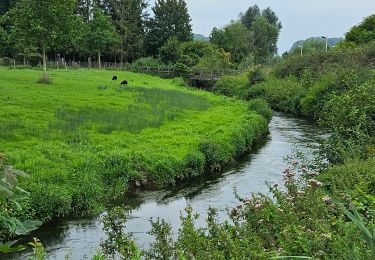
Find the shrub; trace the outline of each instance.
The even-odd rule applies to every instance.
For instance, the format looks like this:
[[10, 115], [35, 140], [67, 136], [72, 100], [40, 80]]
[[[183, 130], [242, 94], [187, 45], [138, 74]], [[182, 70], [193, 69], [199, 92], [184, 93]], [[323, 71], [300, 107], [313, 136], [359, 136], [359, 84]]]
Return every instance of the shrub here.
[[158, 59], [156, 59], [152, 57], [143, 57], [145, 58], [140, 58], [133, 62], [131, 66], [131, 68], [136, 69], [143, 67], [161, 67], [166, 66], [163, 62]]
[[258, 114], [264, 118], [268, 121], [270, 121], [272, 117], [272, 111], [267, 102], [267, 101], [257, 98], [249, 101], [249, 110], [252, 111], [253, 111]]
[[214, 87], [214, 91], [223, 95], [230, 96], [228, 97], [233, 97], [235, 96], [241, 98], [245, 98], [248, 87], [248, 80], [245, 74], [241, 75], [231, 76], [225, 76], [221, 78], [221, 79], [217, 81]]
[[258, 67], [249, 73], [249, 79], [250, 85], [253, 85], [262, 82], [266, 80], [266, 75], [263, 69], [259, 67]]
[[301, 109], [300, 108], [300, 101], [304, 94], [306, 90], [298, 80], [294, 77], [290, 77], [282, 80], [271, 77], [266, 81], [255, 85], [250, 88], [248, 92], [248, 99], [255, 98], [260, 98], [266, 100], [273, 109], [290, 113], [299, 114]]

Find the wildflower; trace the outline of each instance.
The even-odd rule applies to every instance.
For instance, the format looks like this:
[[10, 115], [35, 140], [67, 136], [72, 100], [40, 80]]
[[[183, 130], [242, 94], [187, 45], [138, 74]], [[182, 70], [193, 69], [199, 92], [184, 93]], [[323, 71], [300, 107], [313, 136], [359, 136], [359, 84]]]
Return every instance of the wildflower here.
[[278, 208], [278, 211], [282, 213], [284, 212], [284, 210], [280, 208]]
[[255, 209], [260, 209], [262, 205], [261, 203], [257, 202], [254, 206]]
[[315, 177], [319, 174], [315, 171], [314, 171], [310, 173], [311, 178], [312, 177]]
[[321, 237], [325, 239], [331, 239], [331, 235], [327, 234], [321, 234]]
[[332, 199], [328, 196], [326, 196], [322, 198], [322, 201], [327, 203], [331, 203], [332, 201]]
[[301, 190], [298, 190], [297, 193], [299, 195], [305, 195], [305, 191]]
[[262, 219], [261, 218], [258, 222], [258, 224], [263, 224], [264, 220]]
[[321, 182], [314, 179], [311, 179], [307, 182], [309, 182], [310, 187], [316, 188], [322, 186], [323, 184]]

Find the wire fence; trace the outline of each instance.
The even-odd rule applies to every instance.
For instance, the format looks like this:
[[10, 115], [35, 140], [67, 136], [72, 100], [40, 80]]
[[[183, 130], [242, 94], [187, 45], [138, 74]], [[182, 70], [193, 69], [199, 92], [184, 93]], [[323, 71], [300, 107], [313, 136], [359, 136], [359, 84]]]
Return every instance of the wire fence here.
[[[183, 77], [191, 80], [202, 81], [218, 81], [221, 77], [231, 75], [237, 75], [242, 72], [238, 70], [224, 69], [186, 69], [182, 70], [179, 68], [172, 66], [144, 67], [137, 67], [127, 63], [106, 62], [102, 62], [100, 66], [99, 66], [98, 62], [82, 61], [66, 61], [63, 59], [58, 60], [49, 60], [47, 63], [47, 69], [68, 70], [93, 69], [98, 69], [98, 68], [110, 70], [115, 70], [130, 71], [153, 75], [165, 78]], [[28, 61], [21, 61], [6, 57], [2, 57], [0, 60], [0, 66], [7, 66], [11, 69], [18, 69], [37, 68], [42, 69], [42, 63], [31, 63]]]

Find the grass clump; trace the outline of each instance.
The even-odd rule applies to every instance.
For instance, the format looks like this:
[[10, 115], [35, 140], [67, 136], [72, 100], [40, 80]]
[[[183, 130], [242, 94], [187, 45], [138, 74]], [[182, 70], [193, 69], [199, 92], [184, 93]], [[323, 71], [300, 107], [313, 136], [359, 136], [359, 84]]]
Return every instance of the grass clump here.
[[30, 178], [21, 182], [21, 187], [30, 192], [30, 198], [24, 202], [20, 215], [47, 221], [71, 215], [79, 216], [97, 213], [104, 201], [122, 196], [134, 186], [155, 187], [173, 184], [182, 180], [204, 174], [205, 170], [217, 171], [225, 164], [231, 162], [240, 154], [249, 149], [253, 143], [267, 133], [268, 121], [256, 112], [250, 111], [246, 102], [234, 100], [202, 91], [189, 89], [179, 86], [175, 80], [164, 80], [156, 77], [127, 72], [120, 76], [128, 80], [129, 86], [120, 87], [118, 82], [111, 81], [114, 71], [88, 71], [51, 70], [50, 75], [55, 79], [53, 88], [45, 88], [32, 82], [40, 71], [28, 70], [7, 70], [0, 68], [0, 83], [2, 94], [0, 98], [0, 152], [7, 154], [11, 163], [29, 174]]

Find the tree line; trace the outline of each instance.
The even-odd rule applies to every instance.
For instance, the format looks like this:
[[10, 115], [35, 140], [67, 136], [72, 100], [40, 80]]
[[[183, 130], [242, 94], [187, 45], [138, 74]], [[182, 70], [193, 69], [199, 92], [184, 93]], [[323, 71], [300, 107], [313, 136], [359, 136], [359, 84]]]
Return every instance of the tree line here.
[[222, 28], [213, 28], [209, 43], [193, 42], [192, 23], [185, 0], [157, 0], [152, 8], [152, 15], [147, 12], [148, 2], [144, 0], [7, 0], [0, 3], [0, 57], [9, 57], [25, 63], [27, 61], [42, 62], [46, 76], [46, 62], [47, 58], [56, 59], [59, 55], [67, 60], [95, 60], [100, 69], [102, 59], [123, 64], [132, 63], [141, 58], [145, 61], [159, 62], [165, 64], [176, 64], [184, 69], [194, 66], [218, 67], [222, 68], [237, 66], [241, 64], [269, 62], [273, 58], [277, 51], [276, 45], [281, 28], [281, 24], [275, 13], [269, 8], [261, 11], [258, 6], [253, 6], [241, 15], [239, 21], [232, 21]]

